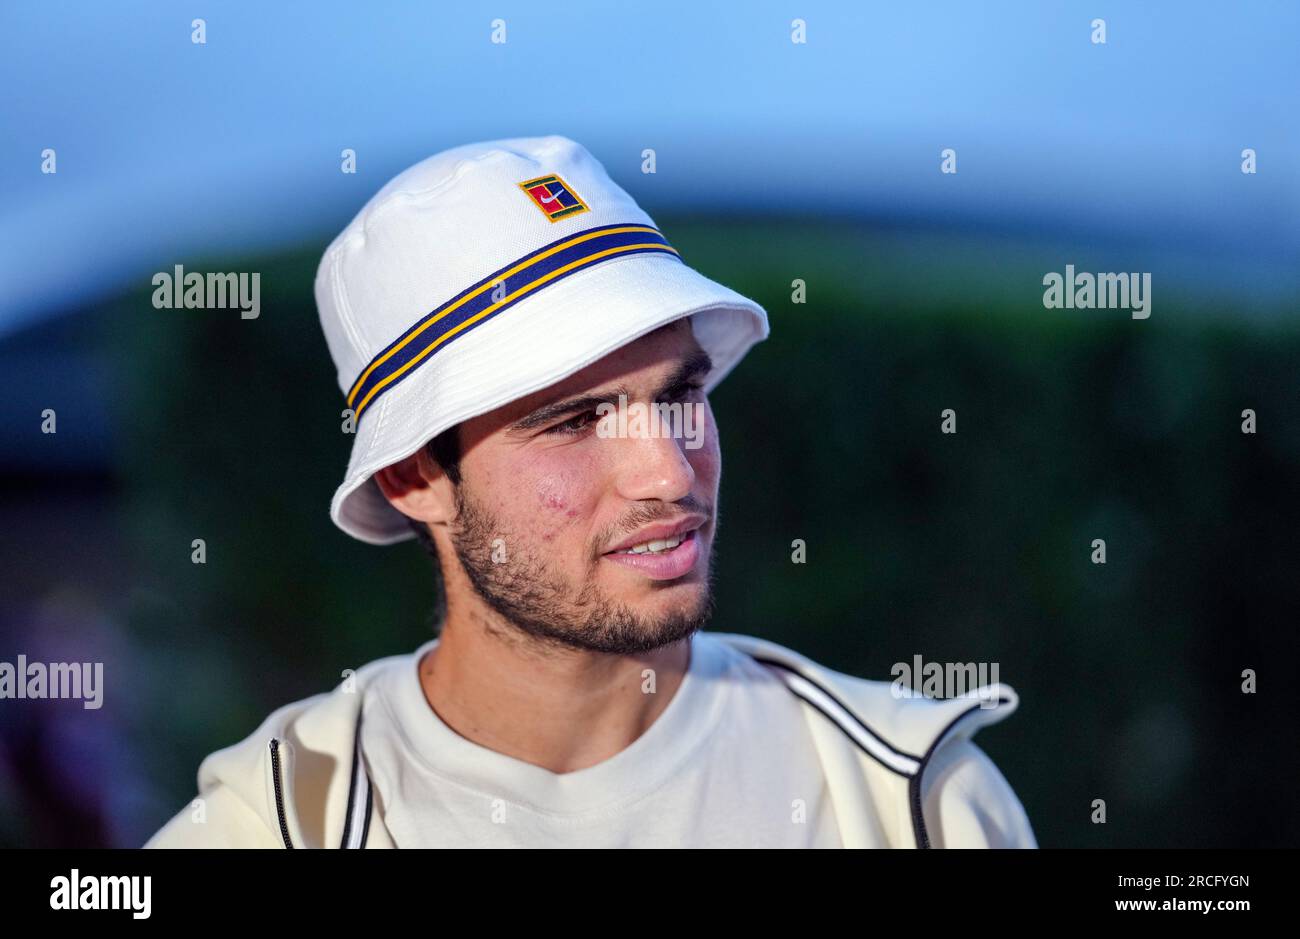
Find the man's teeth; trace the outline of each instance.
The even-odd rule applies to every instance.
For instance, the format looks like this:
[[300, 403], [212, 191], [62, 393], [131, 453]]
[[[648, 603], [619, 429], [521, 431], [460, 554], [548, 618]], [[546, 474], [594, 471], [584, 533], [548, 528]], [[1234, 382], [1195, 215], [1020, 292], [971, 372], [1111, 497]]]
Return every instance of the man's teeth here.
[[682, 535], [668, 538], [649, 541], [625, 549], [623, 553], [641, 554], [648, 553], [661, 553], [676, 547], [688, 536]]

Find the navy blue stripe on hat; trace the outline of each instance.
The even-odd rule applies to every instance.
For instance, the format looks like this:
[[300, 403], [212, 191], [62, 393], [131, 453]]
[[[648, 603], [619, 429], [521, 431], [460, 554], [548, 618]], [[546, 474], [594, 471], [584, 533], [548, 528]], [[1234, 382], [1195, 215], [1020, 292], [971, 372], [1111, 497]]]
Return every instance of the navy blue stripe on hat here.
[[398, 384], [448, 344], [539, 290], [587, 267], [613, 257], [650, 252], [680, 257], [656, 228], [642, 224], [612, 224], [573, 233], [532, 252], [476, 282], [427, 315], [376, 355], [362, 372], [348, 394], [347, 401], [358, 420], [375, 400]]

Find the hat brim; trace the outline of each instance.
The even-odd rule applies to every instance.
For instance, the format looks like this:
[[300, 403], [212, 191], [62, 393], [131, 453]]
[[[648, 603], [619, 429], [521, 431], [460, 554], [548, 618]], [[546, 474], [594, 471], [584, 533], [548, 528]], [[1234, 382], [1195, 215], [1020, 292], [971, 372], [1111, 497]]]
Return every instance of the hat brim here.
[[360, 420], [345, 479], [331, 501], [331, 518], [348, 534], [372, 545], [392, 544], [415, 537], [405, 517], [387, 501], [372, 478], [374, 473], [407, 457], [444, 430], [562, 380], [622, 346], [674, 320], [691, 317], [695, 338], [714, 361], [704, 387], [711, 391], [769, 330], [766, 313], [757, 303], [709, 279], [677, 259], [658, 254], [638, 254], [606, 261], [562, 279], [462, 336], [381, 397]]

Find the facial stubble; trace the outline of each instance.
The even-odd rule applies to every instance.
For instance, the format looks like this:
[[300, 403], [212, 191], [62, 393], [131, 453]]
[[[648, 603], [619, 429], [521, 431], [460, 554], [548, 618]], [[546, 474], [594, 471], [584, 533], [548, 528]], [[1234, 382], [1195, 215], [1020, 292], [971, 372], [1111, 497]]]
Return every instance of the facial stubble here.
[[[583, 586], [576, 590], [557, 576], [525, 546], [502, 538], [503, 529], [494, 515], [467, 491], [464, 479], [456, 488], [458, 523], [451, 535], [456, 555], [476, 593], [505, 621], [505, 625], [542, 644], [617, 655], [641, 654], [687, 638], [706, 625], [713, 612], [713, 549], [711, 543], [699, 598], [691, 608], [651, 617], [604, 595], [594, 580], [601, 558], [592, 554]], [[624, 523], [633, 526], [669, 516], [668, 511], [646, 507], [634, 512]], [[653, 590], [673, 589], [673, 583], [654, 583]]]

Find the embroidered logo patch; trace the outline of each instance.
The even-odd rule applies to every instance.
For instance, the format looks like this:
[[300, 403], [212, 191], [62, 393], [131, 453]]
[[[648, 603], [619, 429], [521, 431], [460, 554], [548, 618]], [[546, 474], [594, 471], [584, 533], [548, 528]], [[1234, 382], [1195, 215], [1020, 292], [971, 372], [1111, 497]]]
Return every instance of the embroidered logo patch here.
[[552, 174], [519, 183], [520, 187], [552, 222], [587, 211], [588, 207], [577, 195], [571, 187], [556, 175]]

